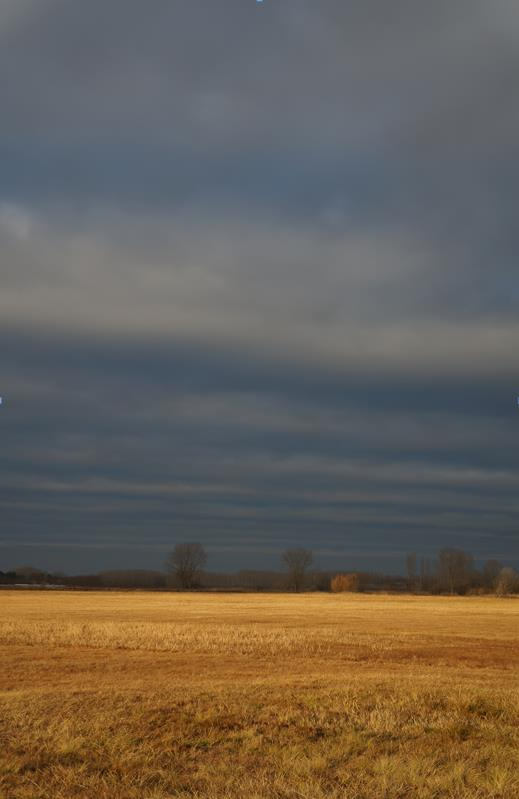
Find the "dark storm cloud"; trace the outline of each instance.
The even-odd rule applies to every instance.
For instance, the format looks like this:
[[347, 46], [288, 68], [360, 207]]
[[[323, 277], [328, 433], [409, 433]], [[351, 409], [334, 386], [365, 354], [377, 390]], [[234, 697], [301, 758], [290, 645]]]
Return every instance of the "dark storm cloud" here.
[[[227, 172], [219, 178], [223, 189], [235, 174], [258, 180], [269, 155], [277, 172], [282, 158], [295, 171], [313, 165], [315, 172], [361, 159], [369, 173], [370, 160], [381, 161], [396, 179], [392, 194], [420, 200], [420, 191], [455, 194], [450, 203], [467, 204], [466, 184], [492, 183], [494, 168], [511, 168], [510, 155], [517, 152], [516, 78], [519, 65], [517, 11], [511, 0], [497, 0], [491, 8], [484, 2], [397, 3], [289, 2], [218, 2], [112, 2], [71, 3], [60, 0], [42, 0], [37, 4], [26, 2], [16, 16], [6, 14], [0, 54], [1, 73], [12, 77], [1, 90], [3, 140], [29, 192], [31, 187], [23, 159], [58, 190], [71, 173], [83, 185], [108, 189], [105, 171], [112, 175], [112, 191], [125, 197], [132, 182], [165, 194], [159, 165], [170, 169], [170, 192], [178, 191], [174, 178], [178, 171], [186, 194], [193, 190], [185, 176], [189, 173], [210, 192], [222, 162]], [[285, 175], [282, 171], [274, 185], [281, 186]], [[39, 179], [33, 190], [42, 191]]]
[[0, 159], [0, 309], [2, 369], [1, 551], [8, 562], [34, 560], [50, 566], [159, 564], [170, 542], [181, 537], [204, 540], [215, 566], [275, 562], [282, 547], [300, 542], [317, 550], [325, 565], [353, 557], [357, 563], [397, 569], [408, 548], [430, 553], [443, 544], [462, 545], [477, 554], [517, 561], [518, 420], [516, 411], [519, 280], [515, 190], [519, 134], [515, 95], [519, 63], [519, 14], [513, 2], [355, 3], [296, 0], [181, 2], [10, 0], [0, 8]]
[[[278, 369], [230, 357], [226, 365], [224, 353], [164, 352], [113, 345], [105, 351], [74, 340], [64, 343], [27, 339], [13, 342], [13, 363], [25, 364], [13, 386], [3, 438], [6, 455], [2, 464], [4, 544], [11, 551], [18, 538], [38, 551], [48, 546], [47, 563], [56, 558], [57, 545], [75, 544], [101, 552], [122, 549], [118, 556], [130, 565], [144, 548], [148, 564], [158, 563], [169, 542], [182, 531], [200, 536], [211, 549], [214, 563], [225, 564], [231, 548], [246, 561], [247, 549], [271, 563], [278, 548], [302, 541], [319, 551], [325, 564], [332, 554], [355, 552], [357, 559], [379, 564], [419, 542], [428, 553], [452, 538], [483, 556], [498, 548], [514, 553], [517, 510], [518, 435], [510, 435], [510, 414], [500, 407], [499, 397], [466, 415], [462, 408], [440, 411], [416, 394], [413, 411], [405, 405], [410, 380], [394, 381], [391, 389], [402, 404], [389, 409], [380, 399], [388, 387], [387, 381], [369, 382], [361, 394], [362, 376], [352, 397], [343, 386], [343, 403], [333, 392], [334, 374], [318, 392], [304, 392], [304, 378], [295, 367], [281, 378]], [[485, 386], [470, 386], [473, 397], [485, 396]], [[222, 369], [206, 368], [207, 362], [218, 363]]]

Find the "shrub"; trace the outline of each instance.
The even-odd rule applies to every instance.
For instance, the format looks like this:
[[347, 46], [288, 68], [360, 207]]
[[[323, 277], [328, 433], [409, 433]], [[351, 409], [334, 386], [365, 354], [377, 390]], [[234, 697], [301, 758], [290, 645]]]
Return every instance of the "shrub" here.
[[358, 592], [360, 583], [359, 576], [357, 573], [350, 573], [348, 574], [339, 574], [333, 577], [330, 585], [331, 591], [336, 593], [341, 592]]

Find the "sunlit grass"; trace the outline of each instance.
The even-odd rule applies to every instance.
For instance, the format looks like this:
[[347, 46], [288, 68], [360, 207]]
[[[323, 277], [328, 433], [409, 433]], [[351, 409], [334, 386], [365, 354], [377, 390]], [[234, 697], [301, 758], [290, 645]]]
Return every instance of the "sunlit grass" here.
[[302, 595], [282, 596], [0, 592], [1, 701], [0, 714], [0, 796], [16, 799], [41, 798], [157, 799], [165, 797], [317, 799], [425, 797], [519, 797], [519, 602], [484, 598], [454, 598]]

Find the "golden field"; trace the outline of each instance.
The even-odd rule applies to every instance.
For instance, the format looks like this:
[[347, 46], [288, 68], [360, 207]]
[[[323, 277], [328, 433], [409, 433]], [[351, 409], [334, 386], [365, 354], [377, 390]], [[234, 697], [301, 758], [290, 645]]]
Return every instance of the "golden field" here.
[[0, 796], [5, 799], [161, 799], [171, 797], [210, 799], [358, 799], [519, 797], [519, 600], [482, 597], [434, 597], [306, 594], [298, 595], [2, 591], [0, 597]]

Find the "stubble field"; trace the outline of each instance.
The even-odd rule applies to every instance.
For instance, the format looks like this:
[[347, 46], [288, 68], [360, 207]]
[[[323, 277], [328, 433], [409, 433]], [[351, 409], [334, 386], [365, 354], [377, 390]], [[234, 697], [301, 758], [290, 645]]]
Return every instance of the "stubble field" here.
[[519, 600], [368, 595], [277, 595], [0, 591], [0, 797], [7, 799], [161, 799], [168, 797], [211, 799], [366, 799], [490, 797], [508, 799], [519, 797]]

